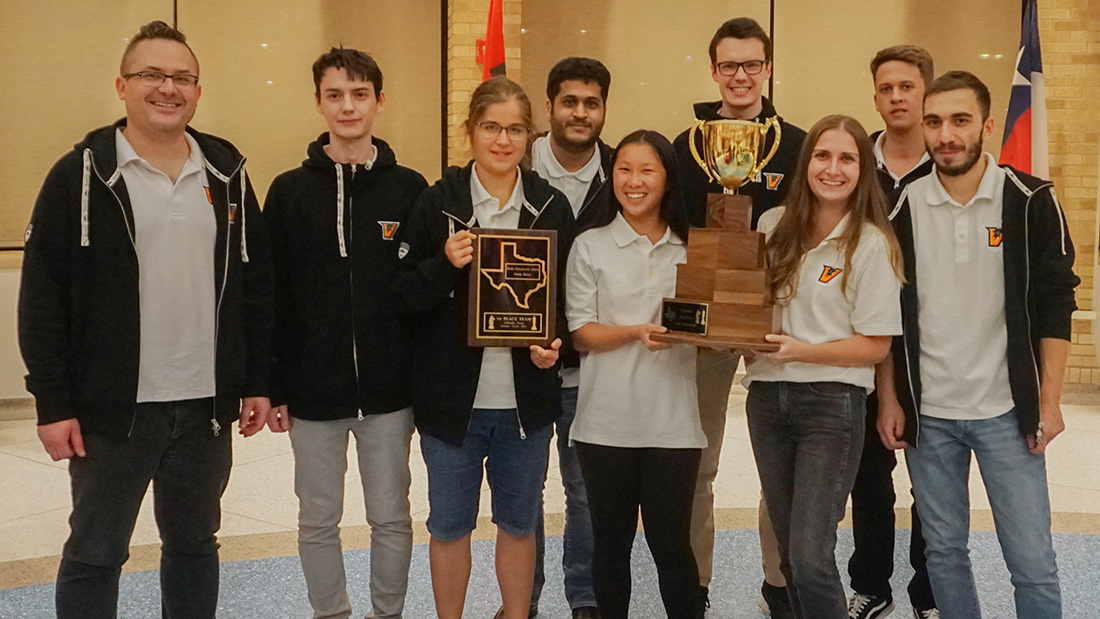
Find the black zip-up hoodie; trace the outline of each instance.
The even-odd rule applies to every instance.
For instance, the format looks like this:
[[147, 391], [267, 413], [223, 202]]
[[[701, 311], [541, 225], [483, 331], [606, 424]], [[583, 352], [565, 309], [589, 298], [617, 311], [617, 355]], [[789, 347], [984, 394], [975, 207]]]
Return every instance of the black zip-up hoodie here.
[[[752, 228], [755, 229], [760, 215], [771, 208], [781, 204], [793, 179], [799, 152], [807, 133], [800, 128], [785, 121], [780, 117], [781, 140], [775, 154], [761, 172], [760, 182], [751, 182], [741, 186], [736, 193], [752, 198]], [[688, 141], [690, 127], [675, 138], [674, 145], [679, 167], [682, 202], [689, 224], [698, 227], [705, 227], [706, 205], [706, 193], [723, 193], [721, 185], [709, 179], [692, 155]], [[720, 120], [721, 101], [694, 104], [694, 115], [699, 120]], [[769, 118], [779, 116], [768, 97], [762, 97], [762, 110], [752, 121], [763, 123]], [[770, 130], [763, 146], [762, 156], [770, 152], [774, 139], [774, 132]], [[701, 131], [695, 142], [698, 153], [703, 154]]]
[[[134, 421], [140, 351], [138, 269], [133, 213], [123, 177], [117, 167], [115, 129], [126, 125], [124, 118], [113, 125], [94, 130], [54, 165], [43, 183], [27, 230], [19, 305], [19, 343], [28, 371], [26, 387], [35, 397], [39, 425], [77, 418], [84, 433], [128, 437]], [[215, 260], [216, 344], [215, 367], [216, 394], [211, 423], [215, 434], [238, 417], [241, 397], [268, 396], [272, 359], [270, 352], [274, 308], [268, 235], [253, 191], [244, 171], [244, 158], [228, 141], [187, 128], [202, 149], [216, 226]]]
[[[909, 172], [902, 178], [895, 180], [885, 165], [881, 162], [877, 162], [878, 178], [883, 189], [892, 202], [896, 202], [901, 192], [908, 184], [917, 179], [927, 175], [933, 171], [933, 162], [930, 158]], [[869, 136], [873, 144], [884, 130], [878, 130]], [[869, 402], [875, 400], [875, 398], [869, 398]]]
[[[470, 191], [471, 162], [464, 167], [449, 167], [441, 179], [422, 193], [409, 220], [402, 247], [401, 271], [398, 285], [406, 307], [414, 312], [414, 415], [418, 431], [454, 445], [463, 444], [479, 380], [483, 349], [465, 345], [464, 326], [467, 319], [469, 266], [457, 270], [445, 255], [444, 244], [452, 233], [477, 226]], [[575, 221], [566, 197], [531, 170], [520, 171], [524, 197], [518, 228], [557, 230], [558, 313], [555, 333], [562, 341], [561, 358], [572, 350], [564, 310], [564, 277], [566, 261], [575, 233]], [[546, 426], [562, 416], [558, 371], [561, 363], [545, 370], [533, 365], [528, 348], [512, 349], [515, 389], [521, 433]]]
[[[1026, 435], [1035, 434], [1040, 415], [1041, 338], [1071, 339], [1071, 315], [1076, 308], [1074, 289], [1081, 281], [1073, 272], [1074, 249], [1063, 213], [1057, 201], [1052, 183], [1020, 172], [1008, 166], [1003, 166], [1007, 175], [1003, 191], [1002, 237], [1004, 272], [1005, 311], [1009, 381], [1020, 432]], [[919, 448], [919, 414], [921, 400], [919, 311], [915, 248], [907, 187], [902, 193], [891, 217], [903, 255], [906, 283], [901, 292], [903, 335], [894, 338], [892, 346], [897, 396], [906, 416], [904, 440]]]
[[600, 158], [600, 168], [590, 184], [582, 205], [575, 218], [578, 234], [598, 224], [601, 219], [600, 214], [606, 211], [609, 207], [609, 195], [612, 190], [611, 176], [612, 172], [612, 161], [615, 149], [601, 140], [597, 140], [597, 147]]
[[299, 167], [279, 175], [271, 185], [263, 209], [271, 237], [277, 301], [275, 338], [276, 374], [272, 381], [273, 405], [287, 404], [291, 416], [312, 420], [329, 420], [392, 412], [411, 405], [411, 330], [409, 317], [402, 315], [394, 284], [399, 260], [398, 251], [410, 212], [427, 183], [419, 173], [397, 164], [394, 152], [384, 140], [371, 138], [378, 152], [371, 167], [336, 163], [324, 152], [330, 136], [326, 132], [308, 146], [308, 157]]

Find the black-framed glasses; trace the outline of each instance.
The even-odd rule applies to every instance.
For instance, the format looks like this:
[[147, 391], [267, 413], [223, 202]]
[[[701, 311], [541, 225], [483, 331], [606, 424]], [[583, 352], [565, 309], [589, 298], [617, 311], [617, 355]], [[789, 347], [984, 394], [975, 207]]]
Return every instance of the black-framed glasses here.
[[495, 122], [489, 121], [480, 121], [475, 124], [491, 138], [497, 138], [503, 130], [506, 132], [509, 138], [517, 140], [527, 137], [530, 132], [530, 127], [520, 124], [515, 124], [505, 127]]
[[171, 75], [156, 71], [140, 71], [133, 73], [123, 74], [122, 77], [128, 79], [136, 77], [149, 86], [159, 87], [166, 79], [171, 79], [177, 87], [193, 87], [197, 86], [199, 80], [198, 76], [183, 73]]
[[755, 75], [760, 73], [766, 64], [765, 60], [751, 60], [743, 62], [736, 62], [730, 61], [717, 63], [716, 68], [719, 74], [726, 76], [735, 76], [738, 70], [742, 68], [747, 75]]

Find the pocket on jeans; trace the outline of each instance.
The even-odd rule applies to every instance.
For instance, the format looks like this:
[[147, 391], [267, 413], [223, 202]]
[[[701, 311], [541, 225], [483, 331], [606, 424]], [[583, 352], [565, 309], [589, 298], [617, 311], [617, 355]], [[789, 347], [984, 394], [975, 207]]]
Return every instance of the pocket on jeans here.
[[809, 391], [817, 396], [831, 398], [843, 398], [849, 395], [853, 391], [853, 386], [846, 383], [838, 382], [809, 382], [805, 384]]

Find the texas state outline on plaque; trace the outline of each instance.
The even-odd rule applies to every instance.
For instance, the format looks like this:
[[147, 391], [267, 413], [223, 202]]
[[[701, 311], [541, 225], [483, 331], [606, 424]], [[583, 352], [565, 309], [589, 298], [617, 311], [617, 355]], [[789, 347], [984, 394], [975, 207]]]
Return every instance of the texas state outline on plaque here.
[[[527, 257], [516, 254], [516, 242], [502, 242], [500, 266], [496, 269], [482, 268], [481, 272], [496, 290], [507, 290], [516, 302], [517, 306], [523, 309], [529, 309], [528, 301], [531, 295], [547, 285], [546, 264], [542, 259]], [[508, 264], [516, 264], [517, 262], [538, 264], [538, 278], [507, 278], [507, 272]], [[525, 292], [521, 301], [520, 294], [513, 285], [512, 281], [519, 282], [529, 282], [538, 281], [536, 285]]]

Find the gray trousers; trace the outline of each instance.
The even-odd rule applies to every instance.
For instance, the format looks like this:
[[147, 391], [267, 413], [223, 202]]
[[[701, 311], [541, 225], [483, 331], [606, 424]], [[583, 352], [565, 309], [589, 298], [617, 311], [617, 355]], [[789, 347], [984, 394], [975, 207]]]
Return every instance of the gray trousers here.
[[412, 412], [410, 408], [391, 413], [329, 421], [292, 420], [290, 436], [295, 459], [295, 491], [299, 499], [299, 524], [298, 547], [314, 619], [349, 618], [352, 611], [347, 592], [339, 525], [342, 517], [349, 434], [354, 434], [366, 509], [366, 519], [371, 529], [370, 584], [373, 617], [380, 619], [400, 618], [403, 610], [412, 550], [412, 522], [408, 495], [411, 481], [409, 462], [411, 437], [414, 429]]

